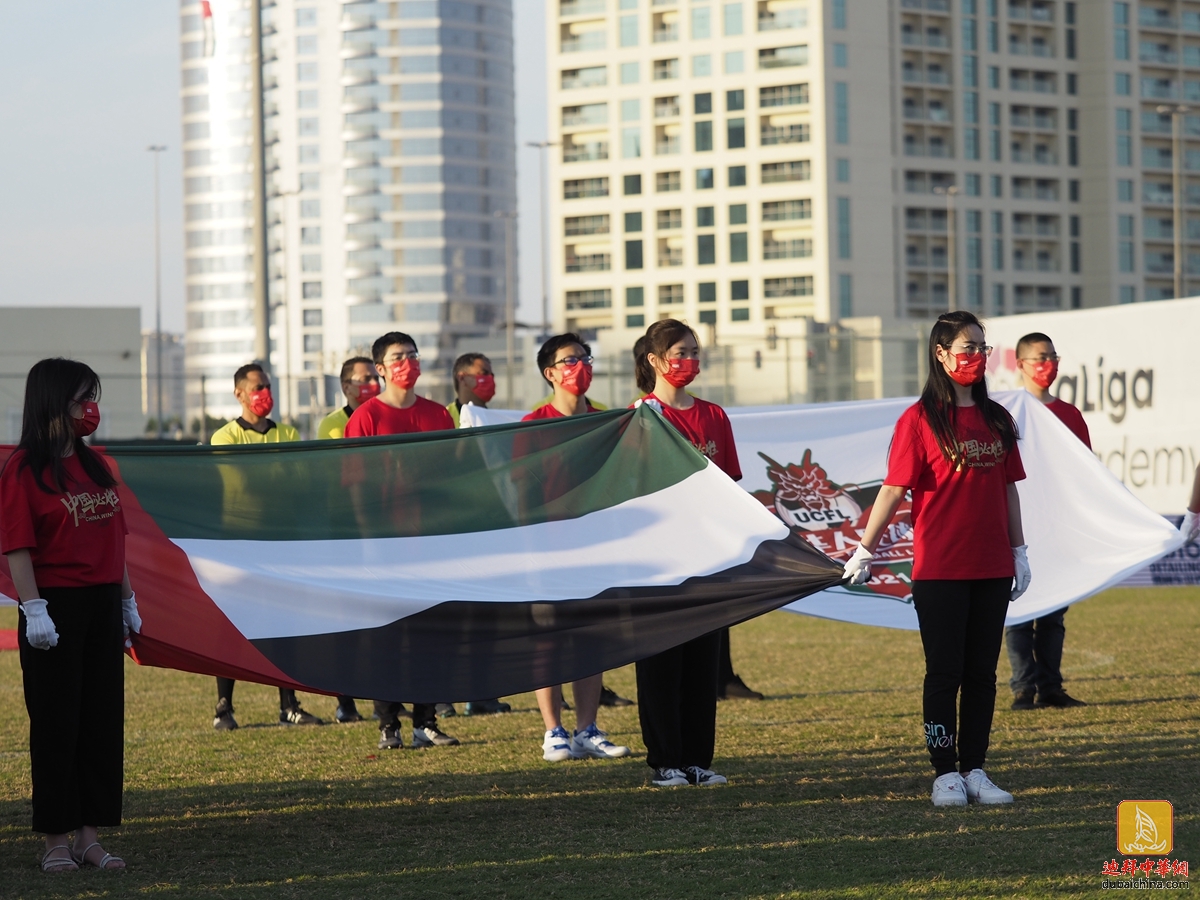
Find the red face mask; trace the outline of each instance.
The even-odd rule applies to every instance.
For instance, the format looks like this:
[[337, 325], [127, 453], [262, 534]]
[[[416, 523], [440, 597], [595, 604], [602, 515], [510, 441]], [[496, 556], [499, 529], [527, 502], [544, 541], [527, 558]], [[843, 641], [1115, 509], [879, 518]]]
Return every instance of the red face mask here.
[[698, 359], [671, 359], [667, 361], [670, 366], [668, 372], [662, 373], [662, 377], [670, 384], [677, 388], [683, 388], [692, 382], [698, 375], [700, 371], [700, 364]]
[[484, 403], [487, 403], [495, 396], [496, 390], [495, 374], [483, 374], [474, 376], [475, 384], [471, 391]]
[[410, 389], [415, 385], [421, 373], [420, 360], [401, 359], [392, 363], [390, 369], [390, 379], [391, 383], [402, 389]]
[[83, 413], [83, 417], [73, 420], [75, 433], [79, 437], [87, 437], [96, 431], [101, 420], [98, 404], [92, 401], [85, 401], [80, 403]]
[[252, 413], [259, 417], [267, 417], [273, 409], [274, 403], [270, 387], [250, 392], [249, 408]]
[[978, 382], [983, 378], [986, 366], [987, 356], [983, 352], [972, 355], [961, 353], [955, 355], [957, 362], [957, 367], [954, 371], [948, 372], [949, 377], [960, 385], [969, 386]]
[[364, 382], [352, 382], [353, 388], [357, 390], [357, 399], [360, 404], [380, 394], [381, 388], [377, 380], [372, 378]]
[[1058, 361], [1045, 361], [1033, 363], [1033, 374], [1029, 376], [1032, 382], [1043, 389], [1048, 389], [1058, 376]]
[[582, 396], [586, 393], [592, 382], [593, 371], [592, 366], [581, 361], [574, 365], [562, 367], [562, 385], [564, 389], [576, 396]]

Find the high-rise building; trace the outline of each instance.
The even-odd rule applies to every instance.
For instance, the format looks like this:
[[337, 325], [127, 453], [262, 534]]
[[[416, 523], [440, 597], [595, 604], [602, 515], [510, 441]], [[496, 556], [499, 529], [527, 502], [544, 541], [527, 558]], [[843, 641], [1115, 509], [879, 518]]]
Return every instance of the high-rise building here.
[[[341, 402], [335, 377], [345, 356], [368, 349], [373, 339], [387, 330], [404, 330], [416, 338], [424, 360], [422, 388], [436, 396], [448, 392], [448, 370], [459, 341], [486, 335], [503, 321], [505, 255], [504, 230], [495, 215], [516, 210], [511, 0], [402, 0], [398, 2], [336, 2], [332, 0], [266, 0], [263, 4], [263, 72], [268, 190], [272, 367], [277, 386], [279, 416], [301, 417]], [[254, 347], [249, 3], [245, 0], [184, 1], [182, 21], [189, 409], [199, 409], [199, 375], [207, 375], [207, 407], [211, 414], [233, 416], [231, 372], [252, 358]]]
[[[797, 318], [822, 323], [871, 317], [884, 325], [931, 318], [951, 306], [990, 315], [1091, 306], [1175, 296], [1171, 116], [1178, 114], [1184, 174], [1200, 151], [1200, 3], [1160, 0], [1150, 3], [993, 0], [690, 0], [549, 0], [548, 70], [551, 138], [559, 142], [551, 168], [551, 268], [557, 322], [624, 344], [654, 319], [676, 315], [712, 327], [723, 342], [804, 330]], [[1180, 181], [1181, 210], [1200, 201], [1200, 185]], [[1188, 220], [1179, 241], [1200, 235]]]

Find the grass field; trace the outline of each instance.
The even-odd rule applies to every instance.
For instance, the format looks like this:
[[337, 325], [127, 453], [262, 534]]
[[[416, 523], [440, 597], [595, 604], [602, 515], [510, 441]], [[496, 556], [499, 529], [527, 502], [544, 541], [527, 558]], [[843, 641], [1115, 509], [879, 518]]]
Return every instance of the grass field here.
[[[1116, 854], [1114, 812], [1121, 799], [1170, 799], [1176, 809], [1175, 856], [1198, 865], [1200, 778], [1200, 589], [1113, 590], [1071, 609], [1064, 669], [1070, 691], [1092, 704], [1083, 709], [1012, 712], [1002, 685], [988, 769], [1018, 800], [1011, 807], [935, 810], [928, 801], [932, 775], [923, 747], [920, 702], [922, 662], [918, 635], [774, 613], [733, 630], [734, 663], [747, 682], [770, 695], [766, 702], [731, 701], [720, 704], [716, 769], [731, 777], [726, 788], [650, 788], [635, 708], [602, 711], [601, 726], [635, 751], [632, 759], [546, 764], [539, 758], [542, 727], [531, 694], [511, 698], [516, 712], [503, 716], [449, 719], [444, 728], [464, 741], [460, 748], [378, 753], [374, 724], [301, 728], [278, 727], [274, 689], [239, 684], [236, 702], [241, 730], [218, 735], [210, 726], [215, 691], [211, 679], [131, 665], [127, 669], [125, 825], [106, 836], [106, 845], [130, 864], [124, 875], [87, 870], [48, 878], [35, 867], [42, 841], [31, 833], [26, 721], [17, 653], [0, 653], [0, 897], [135, 897], [163, 895], [187, 898], [532, 897], [652, 898], [1093, 896], [1101, 894], [1101, 864]], [[606, 676], [619, 693], [633, 695], [633, 667]], [[332, 699], [306, 695], [307, 709], [332, 718]], [[0, 627], [14, 627], [15, 611], [2, 610]], [[1002, 653], [1000, 678], [1010, 674]]]

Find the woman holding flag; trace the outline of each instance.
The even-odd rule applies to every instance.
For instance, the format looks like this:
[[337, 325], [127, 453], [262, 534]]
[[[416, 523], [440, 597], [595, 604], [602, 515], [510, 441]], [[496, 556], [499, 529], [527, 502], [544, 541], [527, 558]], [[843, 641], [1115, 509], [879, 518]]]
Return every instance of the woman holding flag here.
[[1017, 427], [1007, 411], [988, 397], [984, 376], [989, 349], [979, 320], [970, 312], [956, 311], [940, 316], [929, 338], [929, 375], [920, 400], [903, 414], [895, 426], [884, 483], [876, 499], [858, 549], [844, 567], [851, 584], [870, 581], [872, 556], [904, 495], [911, 489], [914, 550], [912, 593], [926, 660], [923, 706], [925, 739], [936, 773], [931, 799], [935, 806], [1012, 803], [1012, 795], [993, 784], [984, 770], [996, 695], [996, 669], [1008, 606], [1028, 588], [1030, 577], [1016, 483], [1025, 477], [1017, 444]]
[[[640, 723], [654, 785], [665, 787], [687, 785], [708, 786], [726, 783], [726, 778], [710, 769], [714, 753], [719, 660], [722, 633], [717, 630], [636, 663]], [[672, 318], [655, 322], [635, 347], [635, 373], [639, 390], [647, 393], [639, 403], [648, 403], [671, 423], [695, 448], [736, 482], [742, 477], [732, 430], [727, 416], [720, 406], [692, 396], [685, 390], [700, 372], [698, 340], [691, 327]]]

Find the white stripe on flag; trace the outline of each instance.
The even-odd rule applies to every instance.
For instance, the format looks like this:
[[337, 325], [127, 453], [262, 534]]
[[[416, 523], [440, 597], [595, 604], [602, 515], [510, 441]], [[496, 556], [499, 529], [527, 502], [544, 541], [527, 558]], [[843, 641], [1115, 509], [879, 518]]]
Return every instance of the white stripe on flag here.
[[527, 603], [587, 598], [609, 588], [672, 585], [748, 562], [762, 541], [787, 538], [788, 528], [711, 464], [674, 486], [579, 518], [477, 533], [339, 541], [235, 541], [180, 539], [174, 542], [186, 552], [204, 590], [247, 638], [279, 638], [379, 627], [447, 601]]

